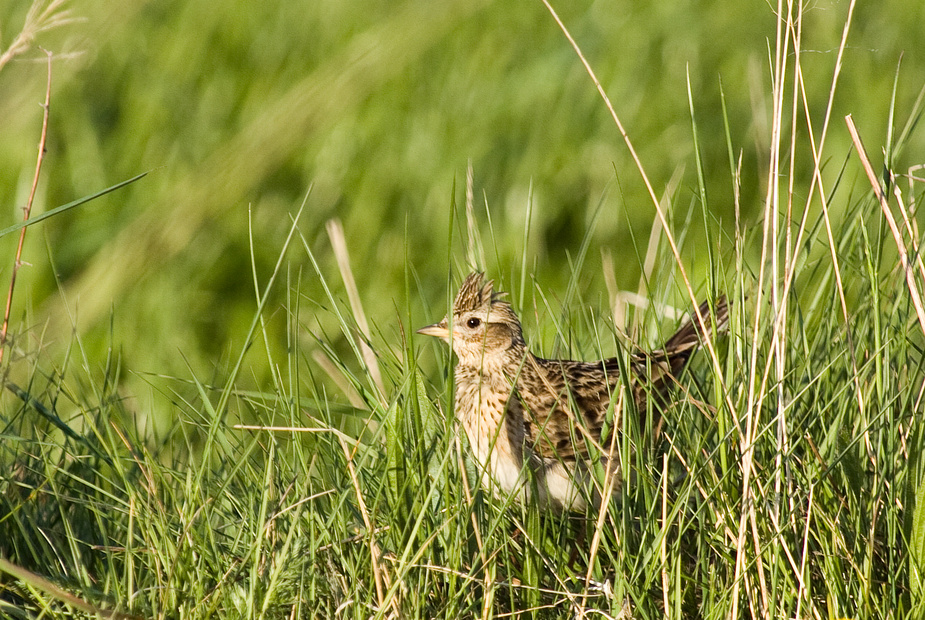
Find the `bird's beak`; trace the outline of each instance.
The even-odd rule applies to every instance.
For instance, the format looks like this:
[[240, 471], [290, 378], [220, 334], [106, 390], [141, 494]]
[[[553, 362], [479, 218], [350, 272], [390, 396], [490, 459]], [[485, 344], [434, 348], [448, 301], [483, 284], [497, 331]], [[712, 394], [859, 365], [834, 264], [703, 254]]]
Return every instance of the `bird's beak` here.
[[417, 333], [440, 338], [448, 342], [449, 338], [448, 322], [446, 318], [438, 323], [426, 326], [418, 330]]

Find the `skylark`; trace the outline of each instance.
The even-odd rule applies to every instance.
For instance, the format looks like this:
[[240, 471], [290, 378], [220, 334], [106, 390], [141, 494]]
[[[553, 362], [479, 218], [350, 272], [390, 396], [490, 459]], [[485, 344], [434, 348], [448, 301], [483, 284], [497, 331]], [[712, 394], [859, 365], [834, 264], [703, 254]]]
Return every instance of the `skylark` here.
[[[455, 373], [455, 414], [466, 433], [481, 473], [481, 484], [525, 500], [534, 496], [539, 505], [559, 510], [585, 511], [589, 502], [599, 503], [602, 495], [589, 485], [593, 461], [599, 459], [614, 492], [622, 479], [616, 431], [601, 437], [606, 426], [619, 430], [619, 417], [622, 411], [623, 379], [618, 358], [589, 362], [539, 358], [527, 349], [519, 319], [510, 304], [500, 299], [504, 294], [493, 292], [493, 280], [484, 281], [483, 273], [474, 272], [465, 278], [455, 299], [451, 316], [417, 331], [421, 334], [438, 337], [450, 343], [458, 358]], [[671, 385], [703, 338], [696, 316], [682, 325], [660, 350], [632, 355], [630, 372], [631, 390], [637, 412], [646, 412], [647, 400], [654, 397], [653, 408], [661, 406]], [[723, 298], [714, 303], [713, 326], [718, 331], [724, 329], [728, 316], [727, 301]], [[709, 304], [700, 306], [701, 315], [710, 327]]]

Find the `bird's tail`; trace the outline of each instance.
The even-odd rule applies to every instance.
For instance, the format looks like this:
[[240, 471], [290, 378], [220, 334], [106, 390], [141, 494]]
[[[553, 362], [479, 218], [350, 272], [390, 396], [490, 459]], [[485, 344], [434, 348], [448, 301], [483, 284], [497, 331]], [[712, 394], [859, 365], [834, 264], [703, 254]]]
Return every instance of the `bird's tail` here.
[[[711, 303], [707, 300], [699, 306], [697, 314], [693, 314], [666, 342], [663, 348], [650, 354], [655, 357], [667, 361], [673, 374], [680, 373], [693, 351], [700, 347], [705, 338], [728, 331], [729, 307], [727, 298], [723, 295], [712, 304], [713, 310], [711, 314]], [[701, 323], [697, 315], [703, 318], [707, 333], [703, 332]]]
[[[698, 313], [692, 315], [666, 342], [664, 347], [647, 354], [641, 353], [634, 356], [634, 364], [639, 377], [644, 378], [637, 391], [637, 410], [643, 413], [646, 408], [646, 400], [653, 396], [662, 401], [688, 361], [692, 353], [700, 347], [706, 338], [712, 338], [714, 334], [722, 334], [728, 330], [729, 308], [726, 296], [721, 296], [711, 304], [708, 300], [699, 306]], [[703, 326], [697, 315], [703, 318]], [[702, 326], [706, 327], [705, 333]]]

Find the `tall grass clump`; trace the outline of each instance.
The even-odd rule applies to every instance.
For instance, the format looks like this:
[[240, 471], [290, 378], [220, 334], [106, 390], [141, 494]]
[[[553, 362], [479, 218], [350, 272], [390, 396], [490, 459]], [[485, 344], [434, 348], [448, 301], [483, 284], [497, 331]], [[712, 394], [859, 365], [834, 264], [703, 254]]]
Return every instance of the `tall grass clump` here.
[[[769, 46], [769, 138], [762, 187], [766, 190], [759, 217], [742, 216], [742, 140], [729, 125], [725, 100], [743, 95], [723, 91], [720, 110], [730, 166], [727, 199], [710, 189], [702, 151], [704, 115], [691, 91], [689, 101], [695, 186], [687, 194], [675, 178], [660, 192], [568, 25], [548, 4], [551, 24], [559, 24], [608, 110], [646, 188], [653, 224], [646, 240], [632, 247], [641, 277], [632, 291], [618, 285], [611, 253], [590, 251], [607, 203], [590, 215], [583, 240], [557, 267], [565, 286], [552, 286], [529, 251], [535, 204], [528, 203], [524, 222], [505, 221], [476, 206], [470, 176], [465, 206], [450, 204], [445, 252], [426, 263], [412, 261], [416, 232], [406, 223], [401, 286], [388, 298], [365, 295], [355, 271], [391, 268], [356, 260], [339, 219], [329, 218], [322, 234], [304, 222], [316, 199], [312, 191], [286, 225], [286, 235], [266, 270], [258, 257], [267, 250], [251, 235], [248, 283], [254, 293], [245, 328], [209, 373], [190, 365], [185, 375], [127, 369], [122, 344], [112, 339], [100, 358], [75, 327], [64, 352], [6, 346], [0, 418], [0, 613], [15, 618], [726, 618], [919, 618], [925, 607], [925, 496], [922, 428], [925, 268], [920, 257], [915, 205], [924, 199], [921, 179], [894, 169], [922, 114], [922, 96], [908, 111], [894, 108], [885, 134], [835, 115], [841, 65], [853, 23], [851, 3], [829, 74], [828, 103], [821, 111], [807, 106], [802, 13], [794, 6], [778, 6], [778, 29]], [[636, 347], [655, 348], [697, 301], [727, 295], [732, 309], [728, 334], [711, 334], [690, 365], [656, 429], [650, 412], [615, 417], [627, 479], [610, 503], [586, 515], [545, 513], [476, 487], [477, 471], [453, 417], [452, 355], [440, 342], [421, 346], [414, 329], [445, 315], [459, 279], [474, 267], [488, 270], [521, 313], [532, 350], [547, 357], [629, 357]], [[149, 424], [125, 386], [127, 373], [172, 408], [171, 424]], [[870, 163], [875, 143], [884, 145], [883, 176]], [[733, 202], [733, 224], [715, 218], [722, 201]], [[608, 294], [594, 294], [590, 274], [600, 273]]]

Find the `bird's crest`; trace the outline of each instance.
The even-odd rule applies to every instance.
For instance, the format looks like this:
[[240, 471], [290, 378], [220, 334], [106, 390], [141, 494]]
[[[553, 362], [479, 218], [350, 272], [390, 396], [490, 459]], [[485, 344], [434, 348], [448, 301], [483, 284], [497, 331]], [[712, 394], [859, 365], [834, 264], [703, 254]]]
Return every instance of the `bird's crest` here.
[[473, 272], [468, 275], [461, 285], [454, 302], [453, 311], [456, 314], [482, 309], [487, 310], [491, 308], [492, 304], [500, 299], [505, 293], [494, 293], [493, 288], [493, 280], [489, 280], [483, 284], [484, 274], [480, 272]]

